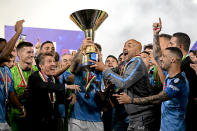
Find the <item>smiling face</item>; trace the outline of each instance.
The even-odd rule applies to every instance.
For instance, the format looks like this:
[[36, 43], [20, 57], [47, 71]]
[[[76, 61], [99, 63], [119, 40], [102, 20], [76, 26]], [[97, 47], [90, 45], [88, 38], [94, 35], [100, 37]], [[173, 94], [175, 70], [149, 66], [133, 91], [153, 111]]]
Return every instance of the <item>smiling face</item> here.
[[54, 56], [46, 56], [43, 58], [43, 62], [40, 64], [39, 65], [41, 69], [42, 72], [48, 76], [54, 76], [55, 75], [56, 67], [55, 60]]
[[34, 54], [33, 47], [23, 47], [22, 49], [18, 50], [17, 54], [18, 52], [18, 56], [21, 62], [22, 61], [24, 63], [31, 64], [33, 61]]
[[61, 64], [62, 66], [67, 65], [71, 65], [71, 63], [73, 59], [73, 55], [69, 54], [66, 54], [62, 56], [61, 59]]
[[44, 45], [43, 46], [40, 51], [40, 53], [50, 53], [55, 54], [55, 48], [53, 44], [54, 43], [47, 43]]
[[142, 48], [141, 43], [133, 39], [129, 40], [125, 43], [123, 50], [123, 52], [125, 60], [135, 57], [135, 56], [140, 54], [141, 48]]

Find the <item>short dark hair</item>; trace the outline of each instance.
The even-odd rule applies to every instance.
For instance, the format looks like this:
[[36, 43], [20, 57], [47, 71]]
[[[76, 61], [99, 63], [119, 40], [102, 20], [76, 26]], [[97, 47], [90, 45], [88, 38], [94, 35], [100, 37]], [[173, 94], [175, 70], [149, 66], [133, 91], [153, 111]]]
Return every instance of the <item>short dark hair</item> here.
[[29, 42], [21, 42], [17, 45], [16, 50], [18, 51], [24, 47], [33, 47], [33, 44]]
[[181, 62], [183, 55], [180, 49], [176, 47], [167, 47], [166, 50], [168, 50], [172, 53], [176, 55], [178, 58], [179, 62]]
[[[6, 44], [6, 39], [2, 38], [0, 38], [0, 43], [1, 45], [4, 41]], [[0, 50], [0, 54], [2, 51], [5, 47], [5, 46]]]
[[119, 59], [123, 54], [124, 53], [121, 53], [118, 58]]
[[159, 35], [160, 38], [164, 38], [170, 41], [170, 40], [172, 36], [168, 34], [163, 34], [165, 33]]
[[190, 50], [189, 53], [194, 53], [192, 54], [197, 55], [197, 51], [195, 50]]
[[140, 53], [145, 53], [149, 55], [150, 55], [150, 53], [146, 51], [144, 51]]
[[191, 41], [189, 36], [185, 33], [179, 32], [175, 33], [174, 32], [173, 37], [175, 37], [177, 38], [177, 43], [178, 45], [183, 44], [183, 49], [188, 52], [189, 50], [190, 45]]
[[55, 52], [55, 56], [54, 59], [55, 57], [55, 62], [58, 62], [60, 57], [58, 53], [59, 52]]
[[53, 56], [53, 57], [55, 56], [51, 53], [40, 53], [37, 58], [38, 62], [38, 67], [40, 64], [44, 64], [44, 58], [47, 56]]
[[116, 60], [117, 64], [118, 62], [118, 61], [116, 57], [112, 55], [108, 55], [106, 59], [106, 60], [110, 57]]
[[41, 49], [42, 49], [44, 45], [49, 43], [53, 44], [53, 42], [51, 41], [47, 41], [43, 42], [40, 48]]
[[5, 42], [6, 42], [6, 39], [2, 38], [0, 38], [0, 43]]
[[153, 45], [152, 44], [148, 44], [144, 46], [144, 50], [149, 49], [153, 49]]
[[96, 43], [94, 43], [101, 53], [102, 49], [102, 48], [100, 44]]

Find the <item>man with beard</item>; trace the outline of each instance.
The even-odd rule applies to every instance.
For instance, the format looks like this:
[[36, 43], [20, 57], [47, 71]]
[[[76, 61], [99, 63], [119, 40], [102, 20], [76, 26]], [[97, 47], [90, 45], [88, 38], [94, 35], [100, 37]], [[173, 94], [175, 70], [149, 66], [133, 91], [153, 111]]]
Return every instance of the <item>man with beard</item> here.
[[[103, 72], [103, 76], [104, 80], [108, 80], [118, 88], [122, 89], [126, 94], [132, 98], [144, 97], [148, 96], [153, 95], [153, 91], [150, 87], [147, 68], [142, 60], [139, 56], [140, 53], [142, 48], [141, 43], [133, 39], [129, 39], [125, 44], [123, 49], [123, 53], [125, 57], [125, 60], [123, 65], [120, 69], [120, 75], [107, 68], [102, 61], [97, 62], [93, 61], [89, 61], [94, 63], [94, 65], [90, 66], [95, 68], [95, 69]], [[152, 131], [159, 130], [156, 127], [158, 121], [157, 120], [154, 113], [155, 113], [154, 106], [155, 105], [140, 105], [128, 104], [124, 104], [126, 111], [129, 115], [130, 122], [127, 130], [136, 130], [134, 131], [141, 130]]]
[[50, 53], [55, 55], [55, 48], [53, 42], [49, 41], [46, 41], [42, 43], [40, 47], [39, 52], [37, 52], [35, 59], [36, 64], [39, 69], [39, 67], [38, 64], [39, 66], [38, 61], [38, 55], [41, 53]]
[[[25, 88], [27, 88], [28, 79], [29, 77], [33, 72], [38, 70], [36, 66], [32, 65], [34, 54], [33, 48], [33, 44], [29, 42], [20, 42], [16, 48], [18, 57], [19, 58], [19, 62], [11, 69], [13, 81], [14, 83], [14, 89], [20, 102], [21, 102], [23, 105], [26, 100], [24, 94]], [[18, 109], [11, 106], [11, 108], [8, 114], [9, 114], [9, 122], [13, 131], [22, 131], [26, 125], [25, 122], [25, 120], [26, 119], [18, 117], [21, 115], [21, 111]]]
[[[178, 33], [174, 33], [170, 39], [170, 42], [168, 43], [168, 47], [176, 47], [180, 49], [183, 55], [182, 61], [181, 64], [181, 71], [185, 72], [185, 74], [189, 82], [189, 86], [190, 90], [189, 94], [187, 111], [186, 116], [186, 131], [197, 130], [197, 126], [195, 126], [195, 120], [197, 117], [197, 111], [196, 113], [197, 107], [197, 90], [196, 86], [197, 76], [195, 72], [190, 66], [190, 64], [194, 64], [193, 63], [188, 55], [188, 53], [191, 41], [189, 36], [185, 33], [181, 32], [176, 32]], [[155, 55], [158, 59], [160, 55], [162, 50], [160, 44], [162, 44], [159, 38], [159, 33], [161, 30], [162, 26], [161, 19], [160, 19], [158, 24], [157, 22], [153, 24], [154, 28], [154, 37]]]
[[132, 98], [125, 94], [126, 93], [119, 94], [121, 95], [116, 95], [119, 102], [121, 104], [125, 103], [130, 104], [137, 104], [141, 105], [150, 104], [162, 103], [161, 114], [161, 131], [185, 131], [185, 117], [187, 104], [188, 100], [189, 90], [189, 84], [186, 77], [184, 72], [181, 72], [181, 61], [183, 56], [179, 48], [173, 47], [167, 47], [163, 53], [162, 57], [160, 58], [161, 62], [161, 65], [162, 69], [167, 70], [168, 74], [165, 80], [164, 87], [163, 85], [163, 90], [159, 94], [147, 97], [139, 98]]

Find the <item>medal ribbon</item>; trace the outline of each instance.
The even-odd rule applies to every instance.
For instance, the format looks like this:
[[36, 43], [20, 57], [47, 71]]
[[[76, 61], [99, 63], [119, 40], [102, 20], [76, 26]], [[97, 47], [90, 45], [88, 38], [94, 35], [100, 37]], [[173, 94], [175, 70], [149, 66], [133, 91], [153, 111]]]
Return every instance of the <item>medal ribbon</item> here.
[[[53, 103], [54, 104], [56, 100], [55, 93], [53, 92], [49, 93], [48, 93], [51, 103]], [[48, 82], [44, 75], [40, 70], [39, 73], [39, 74], [41, 78], [43, 81], [44, 82]], [[53, 81], [54, 83], [56, 82], [54, 81]]]
[[184, 56], [183, 55], [182, 62], [188, 55], [188, 54]]
[[128, 66], [128, 63], [131, 61], [128, 62], [124, 65], [121, 67], [120, 71], [120, 75], [124, 75], [123, 74]]
[[156, 86], [159, 87], [161, 86], [161, 82], [158, 74], [158, 70], [156, 66], [152, 67], [154, 68], [153, 72], [153, 76], [155, 83], [156, 81]]
[[5, 77], [1, 69], [0, 67], [0, 73], [3, 79], [4, 87], [5, 85], [5, 95], [7, 98], [8, 94], [7, 95], [8, 92], [8, 77], [7, 72], [4, 68], [5, 72]]
[[22, 73], [22, 71], [18, 63], [17, 66], [17, 67], [20, 75], [23, 83], [26, 89], [27, 86], [27, 83]]
[[97, 76], [93, 75], [91, 77], [91, 73], [89, 71], [87, 72], [86, 73], [86, 83], [85, 90], [87, 91], [89, 88], [91, 84], [94, 80], [96, 77]]

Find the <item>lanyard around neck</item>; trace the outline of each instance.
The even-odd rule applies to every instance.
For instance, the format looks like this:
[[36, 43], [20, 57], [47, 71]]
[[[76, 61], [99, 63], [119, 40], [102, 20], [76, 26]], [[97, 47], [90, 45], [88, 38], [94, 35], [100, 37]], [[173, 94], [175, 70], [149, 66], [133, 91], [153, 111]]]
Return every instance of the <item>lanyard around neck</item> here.
[[5, 75], [3, 73], [0, 67], [0, 73], [2, 77], [5, 88], [5, 95], [7, 98], [8, 94], [7, 95], [8, 91], [8, 77], [7, 72], [4, 67]]
[[[27, 86], [27, 82], [24, 77], [22, 71], [22, 70], [19, 64], [17, 64], [17, 68], [21, 77], [23, 84], [24, 82], [25, 89]], [[32, 68], [31, 71], [32, 73]]]
[[189, 54], [185, 55], [184, 55], [182, 59], [183, 62], [185, 59], [188, 55]]
[[95, 75], [91, 75], [91, 72], [87, 71], [86, 74], [86, 80], [85, 91], [87, 92], [91, 84], [94, 80], [96, 77]]
[[[54, 104], [56, 100], [56, 97], [54, 92], [50, 92], [52, 93], [48, 93], [49, 97], [49, 98], [52, 104], [53, 103]], [[44, 75], [41, 71], [39, 71], [39, 75], [43, 81], [44, 82], [48, 82]], [[55, 83], [55, 80], [52, 81]]]

